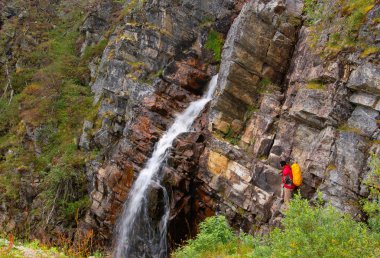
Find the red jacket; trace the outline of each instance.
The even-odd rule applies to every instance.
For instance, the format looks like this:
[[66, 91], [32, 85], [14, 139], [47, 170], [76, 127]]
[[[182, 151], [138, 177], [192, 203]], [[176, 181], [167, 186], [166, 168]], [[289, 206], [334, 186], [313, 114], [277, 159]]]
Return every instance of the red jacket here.
[[286, 164], [283, 169], [282, 174], [282, 182], [284, 183], [284, 187], [290, 189], [294, 189], [295, 187], [295, 185], [293, 183], [290, 185], [285, 184], [285, 178], [288, 174], [292, 180], [293, 182], [293, 177], [292, 173], [291, 168], [288, 164]]

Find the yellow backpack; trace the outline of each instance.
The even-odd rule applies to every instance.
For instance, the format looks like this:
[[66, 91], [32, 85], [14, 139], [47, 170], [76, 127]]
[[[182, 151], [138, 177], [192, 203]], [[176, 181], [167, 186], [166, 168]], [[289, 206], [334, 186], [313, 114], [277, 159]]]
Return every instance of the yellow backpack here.
[[302, 183], [302, 173], [300, 167], [297, 163], [293, 163], [291, 166], [292, 173], [293, 177], [293, 184], [296, 186], [300, 186]]

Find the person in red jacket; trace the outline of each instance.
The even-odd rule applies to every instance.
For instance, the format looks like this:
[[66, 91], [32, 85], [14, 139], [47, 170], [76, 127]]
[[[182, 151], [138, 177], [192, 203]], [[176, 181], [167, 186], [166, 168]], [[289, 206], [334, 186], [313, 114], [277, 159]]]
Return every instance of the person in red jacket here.
[[295, 186], [293, 183], [293, 177], [291, 167], [285, 162], [287, 161], [281, 161], [280, 164], [282, 168], [282, 181], [284, 189], [283, 190], [283, 198], [285, 206], [285, 209], [287, 209], [289, 202], [292, 196], [292, 193], [295, 187]]

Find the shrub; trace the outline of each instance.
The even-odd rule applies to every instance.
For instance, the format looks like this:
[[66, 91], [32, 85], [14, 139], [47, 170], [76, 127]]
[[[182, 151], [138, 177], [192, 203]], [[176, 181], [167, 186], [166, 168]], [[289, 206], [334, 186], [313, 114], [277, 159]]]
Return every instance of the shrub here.
[[227, 221], [224, 216], [216, 216], [207, 218], [204, 222], [200, 223], [200, 231], [196, 239], [188, 241], [187, 245], [177, 250], [174, 256], [179, 258], [182, 257], [204, 257], [202, 253], [211, 251], [215, 251], [221, 245], [225, 245], [232, 242], [236, 242], [237, 238], [234, 234], [229, 226]]
[[[375, 230], [379, 224], [379, 203], [377, 198], [376, 207], [371, 206], [368, 210], [371, 218], [374, 218], [371, 231], [364, 223], [354, 221], [349, 215], [338, 211], [330, 205], [323, 206], [320, 197], [315, 206], [311, 206], [307, 199], [302, 199], [298, 193], [290, 203], [289, 209], [285, 213], [285, 217], [282, 221], [283, 229], [276, 228], [268, 235], [262, 238], [242, 234], [238, 237], [233, 235], [231, 229], [226, 223], [224, 217], [211, 217], [201, 224], [201, 229], [196, 239], [188, 241], [188, 244], [175, 252], [173, 257], [353, 257], [380, 257], [379, 234]], [[380, 161], [375, 167], [380, 168]], [[378, 190], [375, 196], [379, 197]], [[371, 213], [378, 216], [372, 217]], [[380, 181], [374, 181], [377, 185]], [[375, 174], [380, 173], [378, 169]]]
[[364, 199], [362, 203], [363, 203], [363, 209], [367, 214], [369, 216], [368, 223], [372, 230], [376, 231], [376, 232], [380, 233], [380, 187], [379, 189], [380, 183], [380, 162], [379, 158], [372, 154], [370, 166], [371, 167], [371, 171], [365, 183], [368, 188], [370, 193], [368, 199]]
[[359, 257], [378, 257], [380, 254], [379, 239], [376, 234], [371, 232], [364, 223], [354, 221], [349, 215], [341, 213], [330, 205], [324, 207], [318, 203], [316, 207], [311, 207], [306, 199], [301, 199], [300, 195], [296, 195], [295, 199], [290, 203], [290, 207], [283, 221], [284, 230], [276, 228], [271, 234], [263, 240], [257, 240], [254, 249], [254, 257]]

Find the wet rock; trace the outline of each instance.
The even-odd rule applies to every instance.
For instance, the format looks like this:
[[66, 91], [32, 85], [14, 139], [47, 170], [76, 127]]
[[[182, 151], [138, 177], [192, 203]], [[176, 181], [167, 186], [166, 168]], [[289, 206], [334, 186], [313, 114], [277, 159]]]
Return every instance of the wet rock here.
[[201, 64], [197, 59], [193, 58], [189, 58], [186, 60], [180, 61], [176, 61], [169, 64], [166, 68], [163, 73], [163, 78], [167, 81], [181, 86], [182, 87], [199, 92], [205, 85], [210, 79], [210, 75], [207, 72], [207, 67], [205, 64]]
[[148, 212], [149, 218], [150, 218], [158, 222], [161, 218], [164, 212], [165, 212], [164, 207], [164, 202], [163, 197], [164, 199], [164, 193], [162, 188], [158, 185], [152, 184], [150, 187], [149, 192], [147, 196], [148, 208]]

